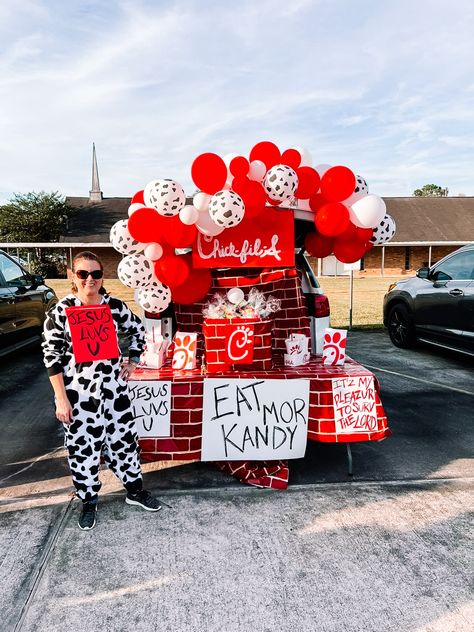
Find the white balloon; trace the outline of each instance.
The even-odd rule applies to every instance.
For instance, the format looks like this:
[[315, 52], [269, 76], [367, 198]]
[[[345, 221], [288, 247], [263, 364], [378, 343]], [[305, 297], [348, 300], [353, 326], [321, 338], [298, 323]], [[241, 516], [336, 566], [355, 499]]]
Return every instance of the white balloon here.
[[144, 252], [145, 257], [150, 260], [155, 261], [161, 258], [163, 254], [163, 249], [161, 245], [157, 243], [150, 243], [145, 247]]
[[128, 209], [128, 216], [130, 217], [135, 211], [146, 207], [141, 203], [134, 203], [130, 205]]
[[182, 223], [186, 225], [192, 225], [196, 223], [199, 217], [199, 211], [192, 205], [187, 205], [179, 212], [179, 216]]
[[128, 255], [121, 260], [117, 270], [118, 277], [123, 284], [131, 288], [148, 287], [155, 279], [153, 273], [152, 265], [144, 254], [135, 254], [131, 255]]
[[368, 194], [353, 204], [350, 211], [351, 221], [360, 227], [367, 228], [375, 228], [383, 219], [386, 213], [386, 207], [384, 201], [379, 197], [373, 194]]
[[298, 185], [298, 178], [296, 172], [290, 167], [279, 163], [267, 171], [264, 182], [264, 187], [269, 197], [273, 200], [282, 202], [290, 199], [293, 195]]
[[391, 240], [396, 232], [396, 224], [394, 219], [390, 215], [386, 214], [381, 222], [374, 229], [373, 235], [369, 241], [375, 245], [381, 245]]
[[228, 190], [222, 190], [215, 193], [212, 197], [209, 206], [209, 214], [213, 222], [218, 226], [222, 228], [229, 228], [238, 225], [244, 217], [245, 211], [245, 206], [241, 197], [235, 192]]
[[170, 179], [152, 180], [147, 184], [144, 190], [144, 199], [147, 206], [156, 209], [158, 213], [164, 216], [169, 217], [177, 215], [186, 202], [186, 197], [183, 189], [180, 184]]
[[241, 288], [235, 287], [230, 289], [229, 289], [227, 293], [227, 297], [230, 302], [235, 305], [237, 305], [243, 301], [245, 296], [244, 293]]
[[313, 168], [319, 173], [320, 179], [331, 167], [331, 165], [326, 164], [322, 163]]
[[136, 241], [130, 234], [128, 230], [128, 220], [123, 219], [116, 222], [112, 227], [110, 233], [110, 241], [115, 249], [119, 252], [126, 255], [133, 254], [140, 252], [145, 248], [146, 244]]
[[159, 313], [165, 310], [171, 302], [171, 292], [168, 286], [155, 281], [151, 287], [144, 289], [139, 289], [137, 293], [137, 301], [142, 308], [147, 312], [152, 313]]
[[216, 236], [223, 232], [226, 228], [218, 226], [214, 223], [210, 216], [208, 211], [204, 211], [206, 212], [199, 213], [199, 218], [196, 224], [197, 229], [204, 235], [209, 236]]
[[296, 149], [299, 152], [301, 157], [301, 161], [300, 166], [312, 166], [312, 157], [310, 152], [307, 148], [301, 147], [295, 147], [292, 149]]
[[200, 212], [208, 210], [209, 204], [211, 197], [209, 194], [203, 192], [199, 192], [194, 195], [193, 200], [193, 204], [196, 209]]
[[250, 162], [248, 175], [249, 179], [260, 182], [264, 179], [267, 170], [265, 163], [259, 160], [254, 160]]

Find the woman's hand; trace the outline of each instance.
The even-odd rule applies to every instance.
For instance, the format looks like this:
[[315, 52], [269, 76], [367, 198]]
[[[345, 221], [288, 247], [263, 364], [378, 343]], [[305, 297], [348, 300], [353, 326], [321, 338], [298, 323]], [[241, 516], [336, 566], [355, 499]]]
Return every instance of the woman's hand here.
[[72, 414], [73, 410], [69, 401], [67, 397], [56, 399], [56, 416], [57, 420], [67, 426], [71, 424], [72, 420]]
[[123, 380], [127, 381], [131, 378], [130, 377], [137, 365], [137, 363], [133, 361], [129, 360], [128, 363], [122, 365], [121, 369], [120, 370], [120, 376]]

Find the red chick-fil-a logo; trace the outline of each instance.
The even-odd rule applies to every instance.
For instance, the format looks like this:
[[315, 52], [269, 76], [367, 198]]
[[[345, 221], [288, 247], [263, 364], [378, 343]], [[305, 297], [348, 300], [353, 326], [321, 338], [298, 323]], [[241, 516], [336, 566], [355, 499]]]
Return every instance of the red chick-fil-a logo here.
[[[281, 261], [281, 249], [276, 248], [279, 241], [279, 236], [274, 234], [269, 245], [262, 245], [261, 238], [256, 238], [252, 245], [246, 238], [243, 242], [241, 247], [236, 246], [232, 241], [225, 246], [221, 244], [218, 238], [209, 236], [199, 235], [197, 242], [197, 246], [199, 255], [202, 259], [209, 259], [232, 258], [239, 259], [242, 264], [246, 263], [248, 258], [256, 257], [259, 258], [272, 257], [277, 261]], [[211, 244], [211, 249], [207, 249], [207, 244]]]

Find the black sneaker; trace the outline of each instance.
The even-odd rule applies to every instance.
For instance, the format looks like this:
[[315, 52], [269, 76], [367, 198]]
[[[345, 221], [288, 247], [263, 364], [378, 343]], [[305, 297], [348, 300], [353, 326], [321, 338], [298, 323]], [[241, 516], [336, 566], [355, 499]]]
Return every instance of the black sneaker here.
[[150, 494], [150, 492], [146, 490], [141, 490], [135, 494], [127, 493], [125, 500], [126, 503], [132, 505], [137, 505], [148, 511], [154, 512], [159, 511], [162, 507], [159, 500]]
[[81, 530], [90, 530], [95, 527], [96, 521], [97, 503], [84, 502], [83, 505], [82, 512], [78, 522], [78, 525]]

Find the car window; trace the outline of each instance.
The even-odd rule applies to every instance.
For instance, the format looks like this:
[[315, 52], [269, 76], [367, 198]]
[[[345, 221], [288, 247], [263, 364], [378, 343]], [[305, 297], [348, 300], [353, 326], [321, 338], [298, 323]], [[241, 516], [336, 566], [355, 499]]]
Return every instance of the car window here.
[[29, 285], [29, 280], [22, 268], [6, 256], [2, 254], [0, 256], [0, 269], [7, 286], [12, 287], [25, 286]]
[[454, 255], [440, 265], [436, 266], [433, 275], [438, 280], [474, 280], [474, 250], [459, 253]]

